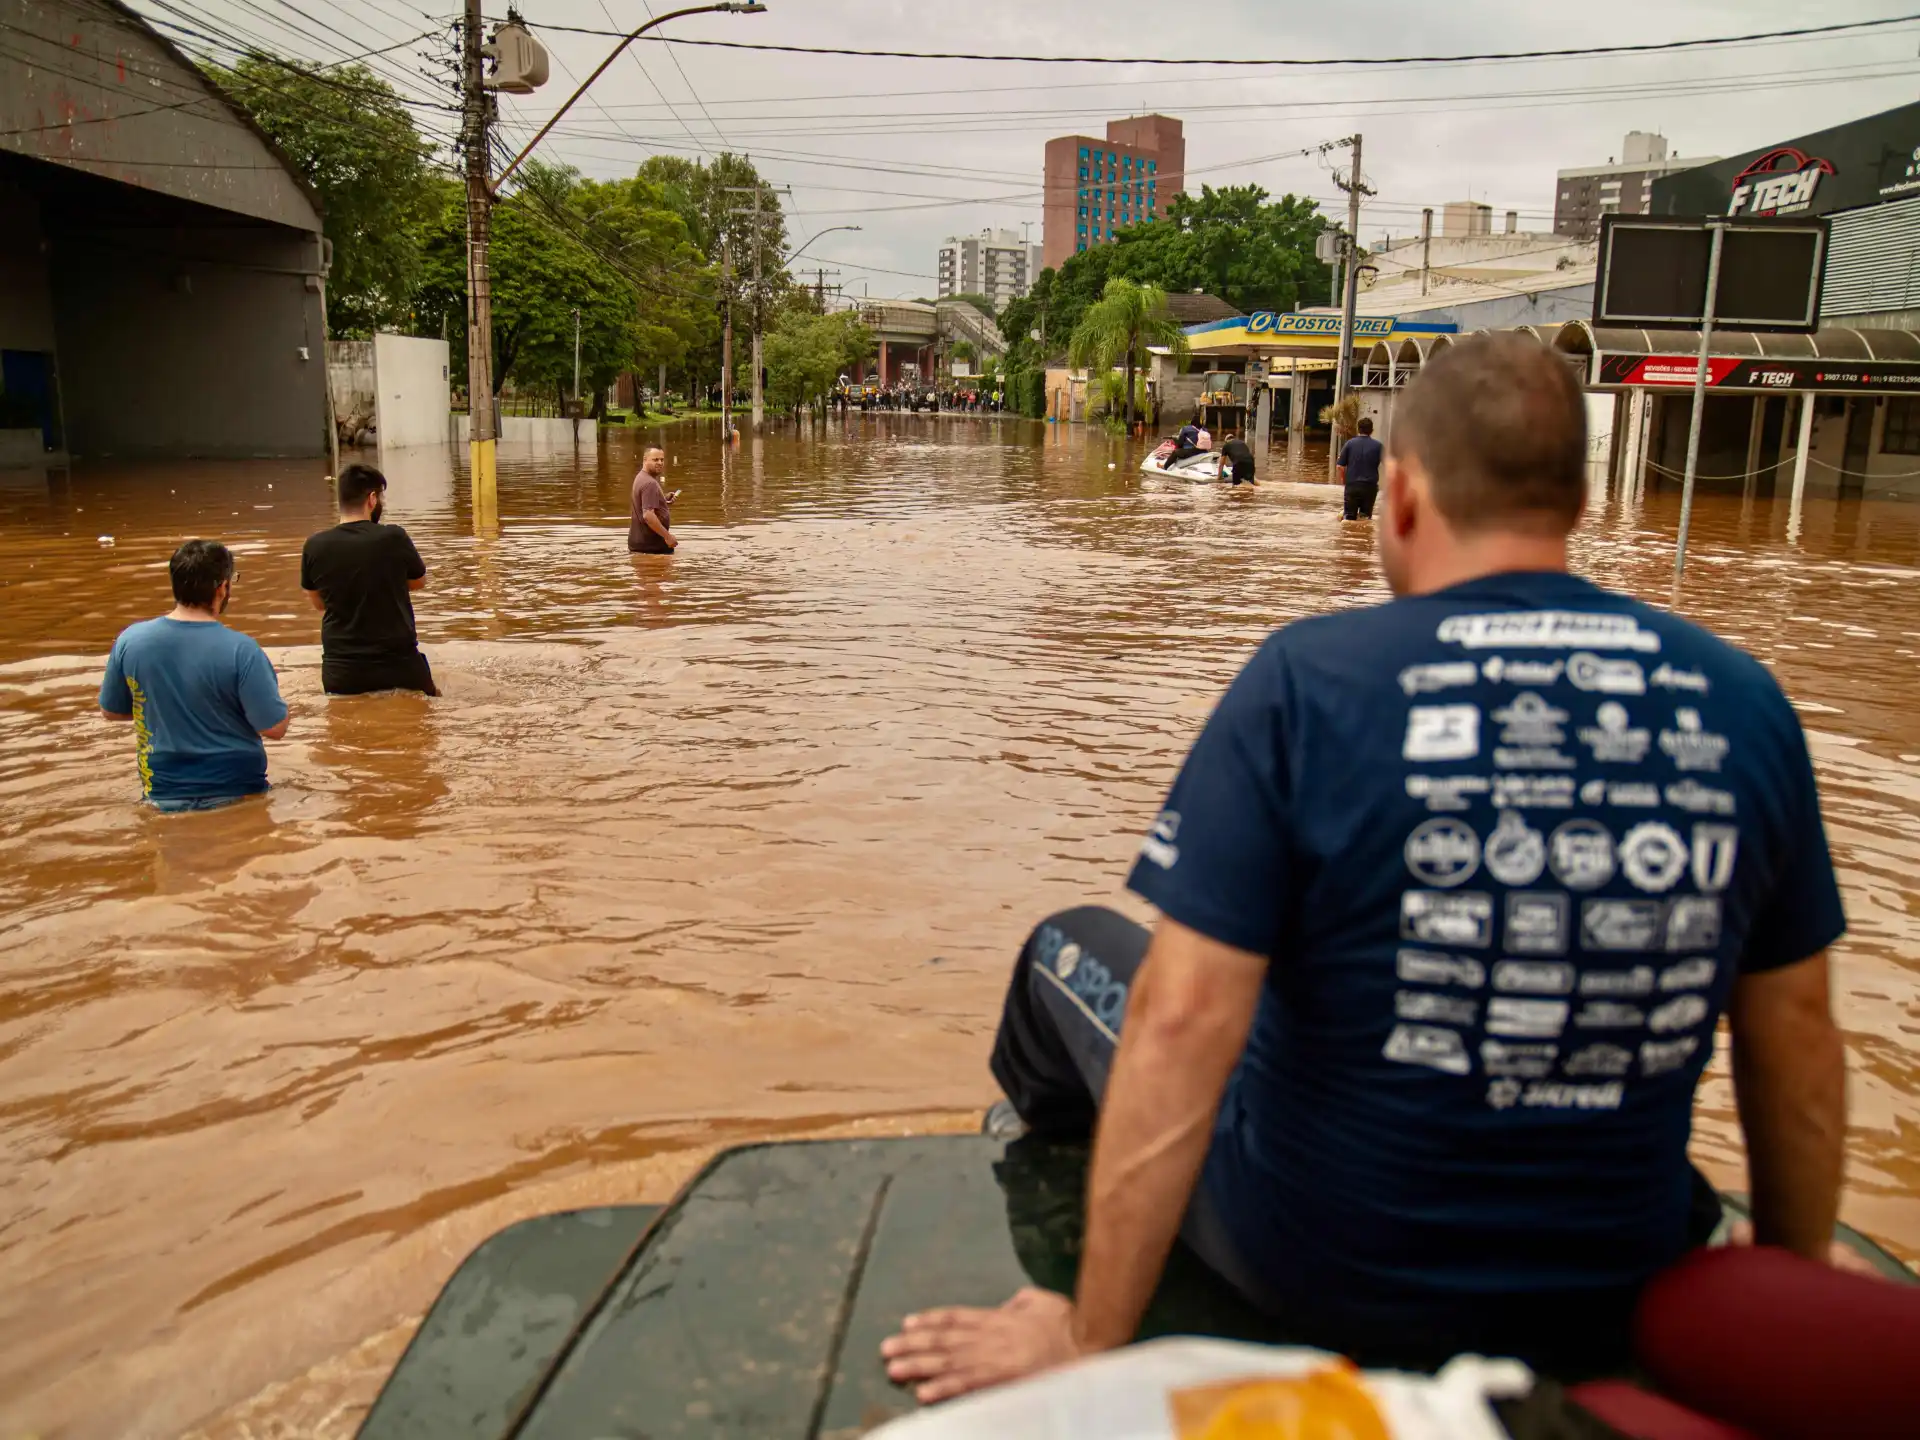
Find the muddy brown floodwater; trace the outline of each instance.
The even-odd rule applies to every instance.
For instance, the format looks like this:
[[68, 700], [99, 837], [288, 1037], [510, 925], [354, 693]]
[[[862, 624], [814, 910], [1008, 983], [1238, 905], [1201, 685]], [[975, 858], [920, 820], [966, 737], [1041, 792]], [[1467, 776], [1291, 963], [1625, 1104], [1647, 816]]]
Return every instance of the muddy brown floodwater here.
[[[623, 431], [576, 454], [502, 453], [498, 529], [475, 534], [463, 474], [442, 451], [389, 456], [391, 517], [411, 529], [431, 570], [419, 622], [446, 698], [321, 696], [316, 620], [296, 588], [301, 540], [330, 520], [325, 479], [311, 462], [100, 467], [0, 483], [0, 1436], [347, 1436], [435, 1288], [484, 1233], [541, 1209], [665, 1196], [714, 1145], [774, 1135], [967, 1127], [994, 1092], [984, 1066], [1007, 963], [1030, 922], [1054, 906], [1116, 898], [1132, 850], [1217, 693], [1266, 630], [1297, 615], [1381, 599], [1367, 526], [1342, 527], [1331, 487], [1290, 481], [1240, 495], [1136, 476], [1136, 456], [1101, 437], [1022, 422], [858, 415], [819, 432], [746, 442], [726, 463], [710, 425], [664, 429], [684, 546], [672, 559], [626, 555], [626, 494], [645, 436]], [[1681, 608], [1769, 661], [1809, 727], [1853, 926], [1836, 966], [1853, 1076], [1848, 1217], [1911, 1257], [1920, 1253], [1920, 506], [1812, 500], [1796, 544], [1782, 502], [1704, 498]], [[225, 538], [241, 555], [231, 620], [269, 647], [295, 715], [266, 800], [165, 820], [139, 809], [130, 736], [94, 715], [99, 663], [120, 627], [168, 608], [165, 557], [188, 534]], [[1600, 580], [1666, 602], [1676, 503], [1659, 493], [1639, 505], [1601, 498], [1577, 545], [1579, 567]], [[1739, 1150], [1722, 1061], [1701, 1092], [1697, 1155], [1717, 1179], [1738, 1180]], [[1301, 481], [1324, 472], [1319, 448], [1296, 458]]]

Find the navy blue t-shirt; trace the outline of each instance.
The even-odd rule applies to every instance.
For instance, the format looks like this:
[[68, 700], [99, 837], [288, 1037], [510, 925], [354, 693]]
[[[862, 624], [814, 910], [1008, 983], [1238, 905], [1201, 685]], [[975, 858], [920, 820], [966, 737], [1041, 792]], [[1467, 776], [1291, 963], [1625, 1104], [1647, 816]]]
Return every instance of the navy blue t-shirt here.
[[1369, 435], [1356, 435], [1344, 443], [1336, 463], [1345, 468], [1345, 484], [1378, 484], [1383, 447], [1381, 442]]
[[1686, 1155], [1694, 1091], [1735, 977], [1809, 958], [1843, 933], [1844, 921], [1803, 732], [1776, 683], [1760, 663], [1684, 620], [1562, 573], [1514, 573], [1291, 625], [1268, 638], [1222, 698], [1187, 759], [1128, 883], [1170, 918], [1227, 945], [1273, 957], [1253, 1029], [1222, 1106], [1204, 1183], [1241, 1256], [1275, 1295], [1367, 1325], [1425, 1324], [1504, 1299], [1629, 1291], [1684, 1251], [1691, 1183]]

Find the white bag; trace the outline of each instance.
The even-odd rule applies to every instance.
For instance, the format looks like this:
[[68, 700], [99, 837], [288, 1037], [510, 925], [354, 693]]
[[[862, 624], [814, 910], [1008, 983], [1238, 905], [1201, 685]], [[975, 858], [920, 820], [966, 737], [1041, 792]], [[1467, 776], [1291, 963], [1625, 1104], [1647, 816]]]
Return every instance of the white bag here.
[[[987, 1436], [995, 1440], [1179, 1440], [1200, 1433], [1190, 1424], [1184, 1432], [1176, 1428], [1175, 1397], [1187, 1391], [1181, 1408], [1190, 1415], [1202, 1400], [1191, 1394], [1237, 1380], [1297, 1379], [1347, 1363], [1322, 1350], [1192, 1338], [1165, 1338], [1105, 1353], [1041, 1375], [902, 1417], [869, 1432], [870, 1440], [950, 1440]], [[1525, 1394], [1532, 1386], [1532, 1373], [1519, 1361], [1457, 1356], [1436, 1377], [1387, 1371], [1354, 1372], [1393, 1440], [1508, 1440], [1488, 1401]]]

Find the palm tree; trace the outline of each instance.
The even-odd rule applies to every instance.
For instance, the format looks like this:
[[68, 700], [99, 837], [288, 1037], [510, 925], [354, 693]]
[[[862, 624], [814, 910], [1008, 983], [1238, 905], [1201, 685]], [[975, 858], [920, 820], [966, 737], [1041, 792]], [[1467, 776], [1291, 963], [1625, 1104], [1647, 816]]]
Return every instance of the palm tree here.
[[1144, 366], [1150, 346], [1162, 346], [1183, 361], [1190, 352], [1184, 330], [1167, 309], [1165, 291], [1157, 285], [1116, 277], [1108, 280], [1101, 298], [1088, 308], [1069, 340], [1069, 359], [1074, 366], [1106, 370], [1123, 357], [1125, 368], [1125, 425], [1130, 434], [1134, 416], [1134, 378], [1136, 362]]

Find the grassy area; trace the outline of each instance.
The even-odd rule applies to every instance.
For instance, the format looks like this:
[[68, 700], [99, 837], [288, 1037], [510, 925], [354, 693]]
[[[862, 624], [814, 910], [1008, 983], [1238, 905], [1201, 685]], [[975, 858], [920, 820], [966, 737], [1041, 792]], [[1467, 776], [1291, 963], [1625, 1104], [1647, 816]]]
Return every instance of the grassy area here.
[[615, 407], [609, 407], [605, 423], [612, 425], [658, 426], [690, 418], [720, 418], [723, 413], [717, 409], [682, 409], [669, 413], [648, 410], [628, 411]]

